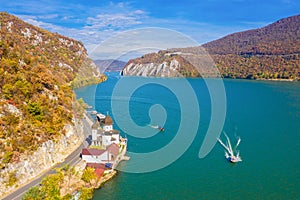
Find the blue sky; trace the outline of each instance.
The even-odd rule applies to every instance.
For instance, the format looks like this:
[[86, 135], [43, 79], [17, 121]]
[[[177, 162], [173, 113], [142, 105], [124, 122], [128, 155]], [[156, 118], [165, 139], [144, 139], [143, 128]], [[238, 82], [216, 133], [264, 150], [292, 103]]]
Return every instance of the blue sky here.
[[118, 32], [137, 28], [152, 27], [157, 27], [166, 28], [178, 31], [189, 36], [201, 44], [221, 37], [234, 32], [261, 27], [282, 18], [294, 15], [299, 14], [300, 10], [300, 3], [295, 0], [188, 0], [182, 1], [170, 0], [140, 0], [118, 1], [94, 0], [41, 0], [37, 1], [29, 0], [16, 0], [12, 1], [4, 0], [0, 0], [0, 10], [13, 14], [30, 23], [41, 27], [53, 32], [57, 32], [74, 38], [83, 42], [89, 51], [95, 46]]

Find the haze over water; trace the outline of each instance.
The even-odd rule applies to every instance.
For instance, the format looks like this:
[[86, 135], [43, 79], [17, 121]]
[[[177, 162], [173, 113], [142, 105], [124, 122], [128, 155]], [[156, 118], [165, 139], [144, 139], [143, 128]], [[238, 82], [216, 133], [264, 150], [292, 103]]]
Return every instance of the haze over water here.
[[[115, 177], [94, 193], [94, 199], [131, 199], [247, 199], [300, 199], [300, 193], [300, 143], [300, 84], [291, 82], [251, 81], [243, 80], [224, 80], [227, 98], [227, 111], [224, 129], [233, 142], [239, 135], [242, 140], [239, 149], [243, 162], [232, 164], [225, 160], [223, 148], [217, 143], [209, 154], [204, 159], [199, 159], [198, 154], [210, 121], [210, 101], [209, 94], [202, 79], [188, 79], [198, 98], [200, 110], [200, 123], [190, 118], [189, 123], [199, 123], [199, 128], [193, 143], [181, 157], [169, 166], [154, 172], [137, 174], [121, 172]], [[130, 130], [126, 130], [128, 141], [128, 150], [134, 152], [148, 152], [160, 149], [169, 143], [176, 135], [181, 115], [180, 107], [175, 95], [168, 89], [159, 85], [151, 84], [140, 87], [130, 98], [130, 114], [137, 125], [147, 127], [150, 121], [148, 112], [150, 107], [155, 104], [159, 104], [164, 107], [168, 116], [165, 125], [165, 132], [160, 132], [150, 138], [143, 139], [130, 136]], [[93, 105], [95, 99], [95, 108], [98, 112], [111, 114], [111, 97], [115, 84], [119, 79], [112, 76], [108, 81], [97, 86], [91, 86], [75, 90], [78, 98], [82, 97], [88, 104]], [[180, 88], [181, 79], [169, 79], [179, 86]], [[113, 128], [121, 130], [117, 123]], [[126, 161], [119, 167], [126, 167]], [[185, 134], [190, 134], [188, 128]], [[137, 81], [142, 78], [134, 77]], [[121, 79], [130, 79], [125, 76]]]

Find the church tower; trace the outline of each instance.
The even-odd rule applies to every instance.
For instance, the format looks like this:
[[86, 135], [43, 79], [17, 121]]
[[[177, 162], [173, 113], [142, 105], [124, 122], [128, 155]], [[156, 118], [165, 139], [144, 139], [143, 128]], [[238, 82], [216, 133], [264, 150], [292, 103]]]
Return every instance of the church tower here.
[[97, 138], [97, 134], [99, 129], [99, 125], [100, 125], [98, 121], [96, 121], [92, 126], [92, 144], [90, 145], [94, 146], [98, 146], [100, 145], [98, 140]]
[[108, 115], [107, 115], [104, 121], [103, 130], [106, 132], [112, 131], [113, 129], [113, 122], [112, 118]]

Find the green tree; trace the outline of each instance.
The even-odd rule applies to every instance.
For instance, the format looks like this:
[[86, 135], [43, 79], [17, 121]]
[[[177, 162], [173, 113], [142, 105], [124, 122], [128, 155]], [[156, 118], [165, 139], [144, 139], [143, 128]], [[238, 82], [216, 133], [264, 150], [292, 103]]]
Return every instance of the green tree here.
[[88, 200], [92, 199], [93, 193], [93, 189], [91, 188], [87, 188], [83, 187], [82, 189], [81, 187], [80, 193], [79, 200]]
[[40, 104], [36, 102], [29, 102], [27, 106], [27, 109], [30, 114], [36, 119], [40, 121], [42, 121], [43, 117], [44, 114]]
[[94, 169], [95, 168], [87, 167], [84, 171], [81, 178], [85, 183], [89, 183], [91, 186], [91, 181], [95, 179], [96, 179], [97, 176]]
[[68, 179], [68, 185], [67, 183], [68, 187], [69, 187], [72, 176], [75, 175], [76, 172], [74, 166], [70, 166], [70, 164], [66, 164], [63, 168], [63, 171], [64, 169], [66, 175]]
[[40, 187], [41, 192], [45, 193], [45, 198], [43, 199], [47, 200], [60, 199], [60, 186], [63, 180], [63, 176], [60, 176], [62, 175], [58, 173], [56, 174], [49, 175], [42, 180], [41, 185], [41, 189]]
[[7, 83], [9, 84], [5, 84], [2, 88], [2, 91], [4, 98], [9, 99], [11, 99], [13, 97], [14, 93], [14, 88], [11, 84]]
[[69, 194], [65, 195], [65, 196], [60, 199], [62, 200], [70, 200], [74, 199], [72, 195], [70, 194]]
[[16, 172], [14, 171], [15, 172], [10, 172], [8, 175], [8, 181], [7, 186], [13, 186], [17, 181]]
[[24, 95], [25, 98], [27, 98], [31, 96], [32, 88], [31, 82], [30, 84], [28, 81], [24, 80], [19, 80], [14, 84], [16, 89], [20, 91], [22, 95]]
[[5, 153], [3, 157], [2, 162], [6, 164], [9, 163], [13, 156], [13, 152], [9, 151]]
[[31, 187], [26, 193], [23, 197], [22, 200], [44, 200], [46, 196], [46, 194], [39, 189], [41, 188], [34, 186], [36, 187]]

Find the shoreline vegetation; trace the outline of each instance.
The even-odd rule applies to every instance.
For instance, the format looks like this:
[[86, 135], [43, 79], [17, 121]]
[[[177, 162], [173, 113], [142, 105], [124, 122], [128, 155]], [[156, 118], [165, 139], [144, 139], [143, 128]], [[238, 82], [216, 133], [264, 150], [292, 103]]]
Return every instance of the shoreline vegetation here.
[[[258, 78], [254, 79], [246, 78], [238, 78], [224, 77], [220, 77], [220, 79], [234, 80], [242, 80], [259, 81], [270, 81], [287, 82], [300, 82], [300, 79], [288, 79], [274, 78], [270, 79], [266, 78]], [[148, 76], [137, 76], [133, 75], [127, 76], [127, 75], [123, 77], [133, 77], [150, 78], [154, 78], [175, 79], [185, 78], [196, 79], [219, 79], [217, 76], [217, 78], [213, 77], [166, 77]]]
[[117, 171], [113, 170], [107, 173], [100, 177], [96, 175], [93, 168], [86, 168], [86, 163], [82, 160], [74, 166], [67, 165], [56, 169], [56, 174], [51, 174], [44, 178], [40, 184], [40, 186], [35, 186], [29, 189], [22, 199], [25, 200], [32, 200], [30, 199], [41, 200], [48, 199], [69, 200], [73, 199], [80, 200], [85, 200], [92, 199], [94, 190], [101, 188], [105, 183], [113, 178], [117, 175]]
[[109, 78], [104, 74], [100, 74], [99, 77], [77, 77], [71, 82], [71, 86], [72, 84], [73, 89], [77, 89], [78, 88], [87, 86], [97, 84], [99, 84], [106, 81]]

